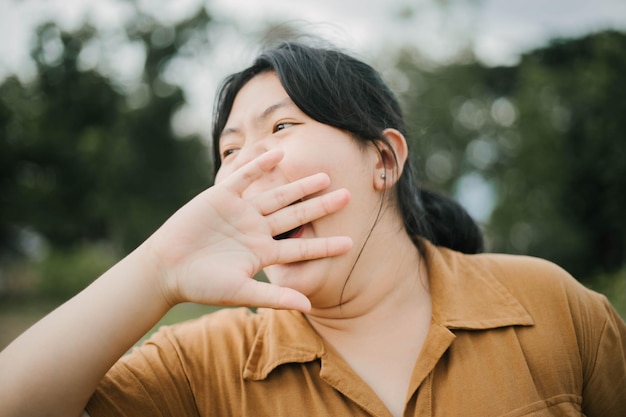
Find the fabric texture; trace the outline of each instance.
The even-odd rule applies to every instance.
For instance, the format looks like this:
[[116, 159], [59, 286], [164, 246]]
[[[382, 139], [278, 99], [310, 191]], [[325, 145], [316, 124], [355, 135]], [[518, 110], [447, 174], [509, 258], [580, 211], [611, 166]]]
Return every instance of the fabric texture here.
[[[562, 416], [621, 417], [626, 416], [626, 325], [603, 296], [587, 289], [554, 264], [534, 258], [492, 254], [466, 255], [427, 244], [427, 251], [433, 313], [429, 334], [413, 368], [404, 416], [458, 416], [473, 417]], [[260, 309], [256, 313], [244, 308], [221, 310], [198, 319], [162, 329], [143, 345], [121, 359], [106, 375], [86, 408], [90, 416], [188, 416], [391, 416], [381, 400], [313, 329], [303, 315], [297, 312]]]

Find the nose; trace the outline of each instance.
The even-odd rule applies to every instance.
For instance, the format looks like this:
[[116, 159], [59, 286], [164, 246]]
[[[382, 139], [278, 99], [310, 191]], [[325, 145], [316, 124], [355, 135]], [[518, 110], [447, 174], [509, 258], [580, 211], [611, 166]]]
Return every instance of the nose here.
[[262, 139], [257, 141], [247, 141], [232, 155], [222, 163], [217, 173], [215, 180], [216, 183], [228, 176], [257, 157], [270, 150], [270, 148]]
[[245, 143], [237, 152], [233, 161], [233, 167], [235, 170], [238, 169], [269, 150], [268, 146], [266, 145], [265, 141], [257, 140], [259, 141], [252, 141], [249, 143]]
[[[250, 198], [281, 185], [284, 185], [287, 181], [282, 170], [280, 161], [279, 164], [269, 171], [265, 172], [256, 180], [242, 193], [242, 197], [246, 198]], [[260, 140], [242, 147], [235, 159], [235, 163], [236, 169], [248, 163], [259, 156], [277, 146], [270, 140]]]

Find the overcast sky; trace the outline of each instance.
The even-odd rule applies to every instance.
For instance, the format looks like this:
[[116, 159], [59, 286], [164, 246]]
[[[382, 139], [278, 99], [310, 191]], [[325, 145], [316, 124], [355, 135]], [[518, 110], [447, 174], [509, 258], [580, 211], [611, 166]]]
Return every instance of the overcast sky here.
[[[173, 68], [171, 79], [185, 85], [189, 106], [175, 123], [179, 129], [206, 134], [208, 127], [204, 116], [210, 114], [215, 86], [226, 74], [239, 69], [251, 60], [255, 51], [254, 34], [263, 29], [265, 22], [295, 22], [364, 57], [377, 57], [378, 62], [393, 50], [392, 44], [411, 43], [433, 60], [445, 62], [462, 48], [471, 48], [477, 57], [489, 65], [514, 64], [521, 53], [543, 45], [553, 37], [572, 37], [607, 28], [626, 30], [626, 0], [438, 0], [449, 4], [448, 8], [433, 7], [433, 0], [136, 0], [142, 10], [150, 11], [163, 21], [182, 19], [205, 4], [218, 21], [227, 22], [216, 29], [211, 50], [199, 55], [194, 62], [181, 63]], [[0, 81], [13, 72], [26, 80], [35, 72], [29, 56], [34, 26], [51, 18], [68, 30], [77, 28], [87, 20], [100, 29], [113, 32], [121, 29], [133, 12], [127, 0], [0, 0]], [[112, 45], [108, 61], [117, 63], [112, 70], [120, 80], [131, 79], [142, 69], [141, 55], [131, 48]]]
[[[477, 56], [489, 64], [514, 63], [519, 53], [545, 43], [547, 39], [557, 36], [573, 36], [608, 27], [626, 29], [626, 0], [448, 0], [452, 5], [445, 11], [431, 7], [433, 0], [206, 0], [209, 10], [219, 16], [237, 22], [242, 31], [254, 31], [266, 21], [297, 20], [310, 22], [332, 39], [360, 51], [378, 51], [390, 42], [401, 41], [414, 43], [435, 59], [446, 59], [460, 43], [471, 43]], [[69, 29], [78, 26], [87, 16], [96, 26], [109, 28], [121, 25], [131, 11], [125, 0], [0, 0], [0, 78], [11, 72], [25, 70], [33, 26], [51, 17]], [[175, 19], [183, 16], [199, 4], [203, 0], [137, 0], [145, 10], [152, 10], [163, 19]], [[414, 13], [403, 20], [398, 20], [397, 16], [410, 8]]]

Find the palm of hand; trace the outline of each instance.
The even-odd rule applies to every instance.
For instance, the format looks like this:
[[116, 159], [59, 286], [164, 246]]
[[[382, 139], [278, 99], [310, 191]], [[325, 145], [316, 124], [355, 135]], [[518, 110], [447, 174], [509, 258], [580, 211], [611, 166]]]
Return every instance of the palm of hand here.
[[149, 248], [158, 270], [164, 290], [164, 295], [172, 304], [185, 301], [216, 305], [241, 305], [261, 307], [292, 308], [307, 311], [311, 305], [304, 295], [294, 290], [256, 281], [252, 277], [264, 267], [274, 264], [294, 262], [341, 254], [350, 249], [352, 241], [345, 237], [274, 240], [274, 236], [336, 211], [348, 204], [349, 196], [347, 190], [338, 190], [291, 205], [295, 202], [327, 188], [330, 182], [326, 174], [317, 174], [263, 192], [253, 197], [244, 198], [243, 193], [252, 184], [273, 169], [283, 156], [280, 152], [268, 152], [240, 168], [219, 184], [204, 191], [180, 209], [149, 239]]

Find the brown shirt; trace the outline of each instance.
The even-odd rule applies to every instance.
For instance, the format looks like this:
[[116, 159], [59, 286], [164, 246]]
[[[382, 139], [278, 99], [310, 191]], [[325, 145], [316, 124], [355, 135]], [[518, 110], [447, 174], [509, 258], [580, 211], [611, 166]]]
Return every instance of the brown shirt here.
[[[433, 318], [427, 339], [413, 368], [404, 416], [585, 416], [611, 417], [626, 416], [626, 326], [604, 297], [586, 289], [561, 269], [548, 262], [532, 258], [489, 254], [469, 256], [428, 245], [429, 267], [433, 307]], [[382, 401], [316, 333], [302, 314], [291, 311], [260, 310], [256, 313], [242, 308], [222, 310], [193, 321], [162, 329], [145, 344], [120, 360], [109, 372], [88, 404], [87, 410], [91, 416], [391, 416]]]

